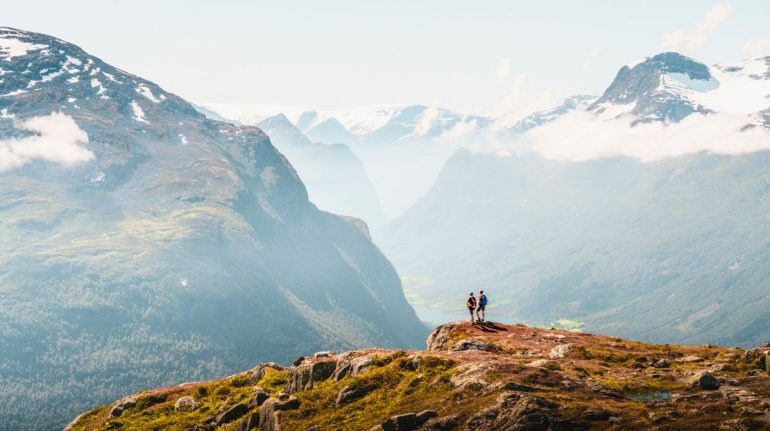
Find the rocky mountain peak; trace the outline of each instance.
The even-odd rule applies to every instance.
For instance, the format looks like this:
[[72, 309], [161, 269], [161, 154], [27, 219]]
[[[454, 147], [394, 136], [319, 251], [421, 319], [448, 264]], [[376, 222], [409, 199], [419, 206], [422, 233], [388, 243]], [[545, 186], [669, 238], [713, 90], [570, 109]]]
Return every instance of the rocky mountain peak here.
[[629, 113], [635, 116], [637, 122], [664, 121], [676, 122], [694, 112], [708, 113], [712, 111], [687, 96], [687, 90], [705, 91], [716, 87], [720, 84], [712, 76], [709, 67], [691, 58], [675, 52], [666, 52], [654, 56], [632, 66], [627, 65], [622, 67], [613, 81], [604, 93], [589, 109], [608, 118], [615, 117]]

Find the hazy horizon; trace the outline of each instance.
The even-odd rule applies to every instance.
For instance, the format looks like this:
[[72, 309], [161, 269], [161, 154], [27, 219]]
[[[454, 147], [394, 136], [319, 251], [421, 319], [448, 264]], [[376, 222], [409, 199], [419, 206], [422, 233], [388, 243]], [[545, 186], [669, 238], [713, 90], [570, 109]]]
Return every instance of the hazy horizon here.
[[[574, 93], [601, 93], [623, 63], [671, 49], [691, 55], [706, 63], [728, 62], [770, 53], [770, 34], [763, 23], [761, 2], [735, 1], [726, 3], [689, 1], [673, 3], [659, 1], [633, 4], [598, 1], [570, 4], [488, 1], [478, 5], [459, 2], [392, 2], [377, 4], [342, 1], [320, 4], [304, 1], [272, 3], [231, 1], [218, 3], [169, 1], [160, 3], [111, 4], [108, 12], [100, 2], [82, 0], [64, 3], [43, 0], [36, 9], [12, 5], [4, 9], [4, 25], [49, 34], [74, 43], [117, 66], [154, 81], [191, 101], [283, 105], [325, 110], [384, 104], [438, 104], [460, 112], [491, 113], [532, 110]], [[40, 9], [51, 11], [42, 16]]]

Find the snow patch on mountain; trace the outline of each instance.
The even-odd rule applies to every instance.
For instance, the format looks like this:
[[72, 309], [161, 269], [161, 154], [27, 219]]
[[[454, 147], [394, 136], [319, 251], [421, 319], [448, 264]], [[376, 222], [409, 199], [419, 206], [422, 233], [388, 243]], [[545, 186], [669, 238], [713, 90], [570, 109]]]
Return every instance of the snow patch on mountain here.
[[37, 44], [22, 41], [16, 38], [8, 37], [8, 34], [2, 34], [0, 37], [0, 57], [4, 58], [6, 61], [10, 62], [12, 58], [27, 55], [28, 52], [35, 51], [45, 48], [47, 48], [47, 45]]
[[[154, 103], [160, 103], [161, 99], [157, 98], [152, 92], [148, 86], [144, 85], [140, 85], [136, 88], [136, 92], [140, 94], [146, 98]], [[160, 98], [164, 98], [163, 94]]]
[[146, 120], [144, 112], [141, 107], [136, 100], [131, 101], [131, 105], [133, 113], [133, 117], [136, 121], [144, 123], [150, 123]]

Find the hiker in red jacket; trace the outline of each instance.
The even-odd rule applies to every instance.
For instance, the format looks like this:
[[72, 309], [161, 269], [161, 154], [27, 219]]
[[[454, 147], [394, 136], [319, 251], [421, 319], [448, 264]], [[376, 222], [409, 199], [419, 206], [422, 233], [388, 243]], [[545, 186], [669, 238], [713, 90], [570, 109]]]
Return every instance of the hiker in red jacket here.
[[471, 292], [469, 297], [467, 301], [466, 300], [466, 305], [470, 313], [470, 323], [474, 324], [474, 314], [476, 307], [477, 304], [476, 299], [473, 292]]

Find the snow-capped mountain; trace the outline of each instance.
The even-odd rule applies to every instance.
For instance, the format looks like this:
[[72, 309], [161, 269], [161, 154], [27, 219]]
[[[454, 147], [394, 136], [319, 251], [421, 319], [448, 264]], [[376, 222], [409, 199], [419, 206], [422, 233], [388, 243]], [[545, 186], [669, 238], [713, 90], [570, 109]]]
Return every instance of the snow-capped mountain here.
[[705, 114], [722, 113], [750, 115], [766, 112], [770, 106], [770, 57], [748, 60], [732, 65], [715, 65], [710, 67], [696, 60], [677, 53], [667, 52], [645, 59], [637, 64], [623, 67], [607, 90], [589, 109], [604, 118], [615, 118], [627, 114], [634, 117], [637, 122], [677, 122], [694, 113]]
[[309, 201], [306, 189], [294, 169], [261, 129], [208, 119], [186, 101], [151, 82], [106, 64], [74, 45], [46, 35], [0, 27], [0, 311], [0, 428], [7, 431], [60, 429], [76, 412], [152, 384], [171, 384], [231, 373], [262, 360], [291, 361], [301, 353], [328, 348], [343, 350], [369, 345], [418, 346], [426, 332], [405, 300], [396, 271], [373, 244], [359, 221], [322, 211]]
[[428, 190], [442, 166], [457, 149], [467, 147], [476, 150], [502, 146], [517, 141], [519, 136], [534, 127], [547, 123], [571, 111], [585, 109], [596, 96], [581, 95], [571, 97], [556, 105], [534, 113], [509, 115], [499, 117], [460, 113], [437, 106], [425, 105], [392, 105], [366, 106], [343, 110], [316, 111], [284, 106], [201, 103], [204, 109], [240, 123], [253, 124], [281, 113], [313, 142], [332, 143], [345, 143], [363, 161], [385, 211], [390, 217], [396, 216], [411, 205]]

